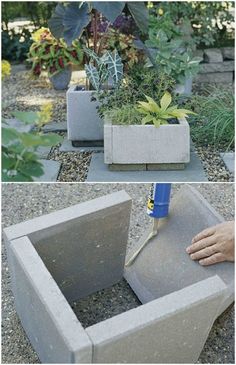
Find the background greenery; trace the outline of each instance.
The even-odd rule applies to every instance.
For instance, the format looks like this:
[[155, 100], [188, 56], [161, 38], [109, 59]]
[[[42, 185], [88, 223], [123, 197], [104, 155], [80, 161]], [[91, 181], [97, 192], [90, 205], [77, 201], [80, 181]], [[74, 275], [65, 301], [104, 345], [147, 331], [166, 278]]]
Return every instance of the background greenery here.
[[[198, 48], [207, 47], [218, 47], [222, 46], [233, 45], [234, 39], [234, 32], [228, 32], [227, 27], [233, 19], [233, 15], [228, 10], [233, 6], [234, 2], [213, 2], [195, 2], [197, 1], [171, 2], [166, 1], [164, 2], [146, 2], [150, 13], [155, 20], [155, 24], [165, 30], [169, 32], [175, 32], [176, 26], [190, 24], [192, 28], [192, 37]], [[30, 21], [35, 30], [43, 26], [48, 26], [48, 21], [51, 17], [52, 13], [58, 2], [47, 1], [29, 2], [18, 2], [4, 1], [1, 3], [2, 11], [2, 58], [11, 61], [21, 62], [27, 58], [27, 52], [32, 42], [30, 38], [30, 33], [29, 28], [20, 27], [17, 31], [10, 28], [8, 23], [21, 18]], [[133, 22], [125, 24], [130, 26], [130, 31], [126, 28], [126, 34], [133, 34]], [[87, 31], [91, 33], [92, 30], [88, 27]]]

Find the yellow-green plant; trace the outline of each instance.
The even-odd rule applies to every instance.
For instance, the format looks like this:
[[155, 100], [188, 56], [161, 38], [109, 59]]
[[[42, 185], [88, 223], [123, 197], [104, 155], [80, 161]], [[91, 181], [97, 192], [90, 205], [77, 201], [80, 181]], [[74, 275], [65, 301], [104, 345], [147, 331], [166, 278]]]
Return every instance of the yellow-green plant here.
[[168, 124], [168, 119], [177, 118], [181, 118], [186, 117], [190, 114], [196, 114], [190, 110], [184, 109], [178, 109], [178, 105], [170, 106], [172, 99], [170, 92], [165, 92], [160, 101], [160, 105], [158, 105], [156, 101], [155, 103], [154, 99], [146, 95], [145, 96], [148, 102], [140, 101], [139, 100], [137, 109], [140, 113], [144, 115], [142, 120], [142, 124], [154, 124], [156, 128], [164, 124]]
[[1, 63], [1, 78], [4, 79], [5, 77], [10, 75], [11, 71], [11, 66], [9, 62], [5, 60], [2, 60]]

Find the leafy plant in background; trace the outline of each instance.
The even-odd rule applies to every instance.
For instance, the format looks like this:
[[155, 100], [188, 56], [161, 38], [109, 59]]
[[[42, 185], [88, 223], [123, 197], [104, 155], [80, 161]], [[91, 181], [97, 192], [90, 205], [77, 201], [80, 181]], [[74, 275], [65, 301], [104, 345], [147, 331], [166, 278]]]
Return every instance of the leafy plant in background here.
[[[108, 25], [114, 23], [117, 18], [121, 15], [125, 7], [127, 7], [134, 20], [141, 32], [146, 33], [148, 25], [148, 12], [144, 2], [126, 2], [121, 1], [117, 2], [69, 2], [65, 4], [61, 3], [58, 3], [49, 22], [49, 26], [52, 33], [56, 38], [64, 38], [68, 44], [71, 44], [73, 40], [81, 37], [84, 33], [90, 22], [93, 30], [93, 49], [96, 54], [99, 47], [98, 30], [99, 20], [101, 15], [105, 17], [108, 21]], [[87, 47], [89, 47], [89, 38], [87, 34]]]
[[4, 79], [11, 74], [11, 66], [9, 62], [5, 60], [2, 60], [1, 63], [1, 76], [2, 80]]
[[[210, 2], [202, 1], [183, 1], [170, 2], [166, 1], [164, 2], [152, 3], [152, 6], [149, 11], [154, 18], [157, 17], [157, 26], [160, 21], [161, 28], [167, 33], [167, 28], [170, 23], [168, 19], [172, 19], [172, 24], [175, 24], [179, 29], [186, 21], [190, 23], [192, 30], [192, 38], [194, 42], [199, 48], [213, 46], [227, 46], [231, 40], [231, 45], [233, 45], [232, 39], [234, 34], [234, 31], [231, 23], [234, 22], [234, 15], [228, 11], [234, 7], [234, 2], [230, 1], [225, 2], [221, 1], [208, 1]], [[166, 19], [167, 19], [169, 23], [164, 29]], [[164, 16], [167, 18], [162, 20], [161, 21], [160, 16]], [[171, 31], [173, 31], [173, 27], [171, 26]]]
[[198, 73], [199, 69], [200, 57], [193, 57], [191, 50], [186, 48], [181, 37], [177, 37], [172, 39], [169, 39], [166, 33], [162, 30], [158, 30], [150, 29], [149, 34], [149, 38], [145, 42], [145, 46], [139, 41], [140, 46], [143, 48], [149, 58], [148, 67], [153, 66], [157, 68], [161, 69], [161, 71], [168, 75], [171, 75], [177, 82], [182, 83], [188, 78], [193, 77]]
[[62, 137], [56, 134], [51, 133], [45, 134], [41, 133], [41, 129], [44, 124], [48, 123], [51, 117], [52, 109], [52, 104], [47, 104], [42, 107], [40, 112], [14, 112], [13, 116], [22, 123], [21, 128], [12, 128], [5, 119], [2, 124], [2, 180], [5, 182], [33, 181], [35, 177], [39, 177], [44, 174], [43, 166], [39, 159], [37, 152], [37, 149], [42, 146], [52, 146], [62, 142]]
[[112, 82], [110, 86], [117, 87], [121, 81], [123, 77], [123, 65], [120, 57], [116, 49], [112, 52], [106, 52], [103, 56], [99, 57], [95, 52], [90, 49], [86, 49], [84, 46], [84, 51], [90, 58], [89, 64], [85, 64], [86, 75], [90, 82], [97, 92], [100, 91], [104, 84], [107, 83], [107, 87], [109, 81]]
[[24, 61], [27, 57], [28, 52], [30, 47], [32, 43], [31, 34], [29, 30], [24, 28], [19, 32], [17, 32], [12, 29], [13, 30], [2, 30], [2, 58], [3, 58], [11, 62], [20, 62]]
[[190, 121], [194, 122], [191, 126], [191, 134], [194, 142], [206, 145], [211, 145], [224, 151], [234, 147], [235, 139], [234, 112], [235, 99], [233, 89], [227, 88], [228, 89], [212, 87], [204, 91], [206, 95], [194, 95], [187, 105], [197, 112], [197, 116], [191, 117]]
[[184, 109], [178, 109], [178, 105], [170, 106], [172, 99], [170, 92], [165, 92], [160, 101], [160, 106], [154, 100], [154, 99], [146, 95], [147, 102], [141, 101], [138, 102], [138, 106], [137, 110], [144, 116], [142, 119], [142, 124], [154, 124], [156, 128], [164, 124], [168, 124], [168, 120], [172, 118], [183, 118], [188, 116], [188, 114], [196, 114], [190, 110]]
[[169, 76], [164, 74], [156, 69], [152, 68], [146, 68], [142, 65], [136, 64], [128, 71], [124, 79], [116, 90], [109, 90], [109, 93], [105, 90], [97, 95], [96, 96], [100, 103], [100, 105], [98, 108], [98, 112], [101, 118], [109, 111], [115, 109], [119, 109], [123, 106], [130, 105], [134, 108], [140, 99], [140, 98], [144, 98], [146, 94], [151, 96], [159, 101], [165, 91], [169, 90], [171, 93], [173, 90], [175, 85], [175, 81]]
[[58, 40], [51, 35], [50, 31], [46, 28], [41, 28], [35, 32], [32, 36], [34, 42], [31, 46], [29, 52], [29, 56], [28, 61], [32, 63], [32, 72], [34, 76], [39, 76], [43, 70], [48, 71], [49, 77], [54, 75], [65, 69], [67, 67], [72, 64], [77, 65], [81, 64], [83, 57], [83, 52], [79, 41], [75, 39], [69, 47], [62, 38]]

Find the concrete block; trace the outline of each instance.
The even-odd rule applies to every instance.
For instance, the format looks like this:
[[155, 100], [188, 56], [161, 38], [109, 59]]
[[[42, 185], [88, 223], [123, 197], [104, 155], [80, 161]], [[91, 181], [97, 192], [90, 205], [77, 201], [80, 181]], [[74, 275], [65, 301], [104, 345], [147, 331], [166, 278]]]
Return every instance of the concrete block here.
[[223, 160], [227, 168], [230, 172], [234, 174], [235, 172], [235, 153], [233, 152], [229, 152], [225, 153], [220, 153], [221, 157]]
[[225, 292], [225, 284], [216, 276], [202, 281], [170, 294], [127, 312], [87, 328], [86, 331], [93, 343], [93, 363], [100, 363], [196, 363], [206, 340]]
[[13, 289], [16, 309], [22, 324], [28, 336], [42, 363], [90, 363], [92, 359], [92, 343], [88, 336], [85, 332], [56, 283], [48, 271], [28, 237], [22, 237], [10, 242], [8, 252], [12, 256], [10, 260], [11, 264], [10, 268], [12, 277]]
[[183, 171], [179, 170], [171, 171], [110, 171], [107, 165], [104, 164], [104, 153], [93, 153], [87, 177], [87, 181], [106, 182], [154, 182], [152, 181], [165, 182], [167, 181], [172, 182], [186, 182], [193, 181], [199, 182], [208, 181], [203, 168], [201, 161], [197, 155], [193, 150], [191, 153], [190, 163], [188, 163]]
[[146, 171], [147, 169], [147, 165], [145, 164], [109, 164], [108, 167], [110, 171]]
[[210, 73], [214, 72], [218, 73], [225, 72], [233, 72], [234, 70], [234, 61], [224, 61], [226, 62], [218, 63], [213, 63], [207, 64], [209, 63], [204, 63], [200, 65], [200, 73]]
[[226, 59], [227, 60], [234, 60], [235, 58], [235, 48], [233, 47], [224, 47], [223, 49], [222, 47], [222, 52], [224, 60]]
[[[204, 267], [197, 262], [191, 260], [185, 250], [190, 244], [193, 237], [202, 230], [210, 226], [220, 223], [224, 220], [196, 190], [186, 184], [174, 197], [171, 201], [170, 208], [170, 212], [168, 218], [160, 220], [158, 231], [158, 235], [149, 242], [131, 266], [127, 266], [125, 272], [125, 277], [140, 300], [145, 303], [182, 289], [199, 281], [217, 275], [222, 279], [227, 286], [227, 293], [221, 307], [219, 309], [219, 313], [223, 312], [234, 299], [234, 265], [228, 262]], [[127, 261], [132, 254], [131, 250], [128, 255]], [[139, 242], [143, 242], [144, 237], [142, 237]], [[148, 230], [145, 235], [149, 234]]]
[[45, 160], [43, 159], [39, 161], [42, 163], [44, 171], [44, 173], [43, 175], [39, 177], [35, 177], [34, 180], [36, 182], [53, 182], [57, 181], [57, 178], [60, 170], [61, 164], [60, 162], [51, 160]]
[[115, 193], [83, 203], [52, 213], [6, 228], [4, 231], [5, 238], [8, 242], [19, 237], [28, 236], [44, 263], [59, 287], [69, 302], [83, 297], [114, 284], [122, 278], [126, 252], [126, 246], [128, 238], [129, 221], [131, 206], [131, 199], [123, 190]]
[[233, 83], [233, 72], [212, 72], [208, 74], [198, 74], [196, 78], [196, 82], [203, 83], [222, 83], [224, 84]]
[[79, 152], [77, 153], [96, 151], [103, 151], [104, 149], [103, 147], [95, 146], [87, 146], [75, 147], [72, 145], [72, 141], [70, 140], [66, 137], [63, 141], [60, 147], [59, 146], [59, 151], [62, 152]]
[[221, 50], [217, 48], [212, 48], [208, 49], [205, 49], [204, 52], [204, 60], [209, 63], [214, 63], [223, 62], [223, 56]]
[[150, 171], [161, 171], [168, 170], [166, 171], [173, 170], [184, 170], [186, 165], [183, 163], [165, 163], [163, 164], [147, 164], [147, 170]]
[[77, 91], [75, 86], [71, 86], [67, 92], [67, 126], [68, 136], [69, 140], [76, 141], [84, 141], [99, 140], [103, 140], [103, 123], [102, 119], [98, 116], [96, 107], [98, 106], [98, 102], [91, 102], [93, 91]]
[[162, 125], [158, 128], [151, 125], [129, 125], [125, 126], [117, 125], [112, 125], [109, 121], [105, 122], [104, 129], [105, 133], [104, 134], [104, 162], [107, 164], [141, 164], [174, 163], [188, 163], [190, 160], [190, 140], [189, 125], [185, 119], [181, 119], [178, 125]]

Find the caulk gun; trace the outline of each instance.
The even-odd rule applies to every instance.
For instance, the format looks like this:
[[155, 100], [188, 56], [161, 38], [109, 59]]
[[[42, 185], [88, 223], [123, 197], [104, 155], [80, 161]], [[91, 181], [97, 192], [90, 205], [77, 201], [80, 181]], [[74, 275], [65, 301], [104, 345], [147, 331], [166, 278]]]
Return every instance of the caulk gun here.
[[131, 265], [142, 250], [145, 246], [153, 237], [157, 235], [158, 231], [158, 223], [160, 218], [167, 217], [169, 212], [169, 207], [171, 187], [171, 183], [154, 183], [152, 185], [148, 199], [147, 210], [148, 215], [153, 218], [152, 229], [148, 236], [131, 257], [126, 264], [126, 266]]

